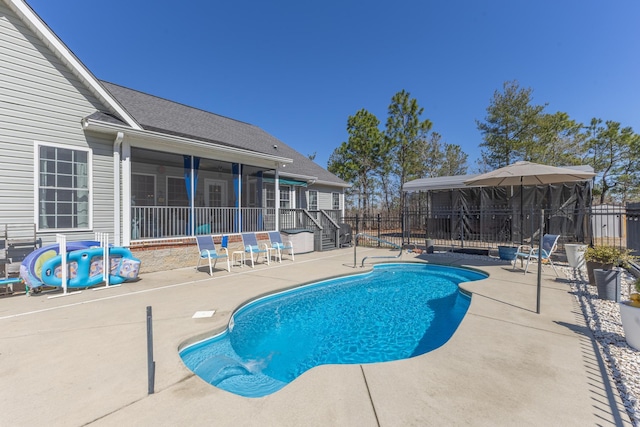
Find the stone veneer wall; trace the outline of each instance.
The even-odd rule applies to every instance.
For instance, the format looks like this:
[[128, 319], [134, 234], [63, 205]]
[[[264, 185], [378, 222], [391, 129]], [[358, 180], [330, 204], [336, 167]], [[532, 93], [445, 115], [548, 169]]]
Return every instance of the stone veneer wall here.
[[190, 266], [196, 268], [198, 252], [195, 240], [188, 242], [184, 242], [158, 243], [142, 245], [132, 245], [130, 248], [134, 256], [141, 260], [140, 274], [182, 268]]

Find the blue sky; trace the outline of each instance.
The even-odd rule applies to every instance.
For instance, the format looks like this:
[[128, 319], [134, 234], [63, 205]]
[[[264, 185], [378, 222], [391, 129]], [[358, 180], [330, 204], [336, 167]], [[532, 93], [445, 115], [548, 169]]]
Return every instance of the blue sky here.
[[331, 152], [347, 139], [346, 119], [363, 107], [376, 115], [384, 127], [391, 97], [403, 88], [412, 94], [445, 142], [460, 145], [470, 158], [472, 173], [482, 139], [475, 122], [484, 118], [494, 91], [501, 90], [504, 81], [517, 80], [521, 87], [532, 87], [534, 104], [548, 103], [547, 112], [565, 111], [573, 119], [587, 124], [592, 117], [618, 121], [640, 133], [640, 4], [637, 0], [595, 1], [591, 0], [393, 1], [326, 0], [317, 2], [287, 0], [265, 1], [218, 1], [114, 0], [96, 3], [83, 0], [26, 0], [36, 12], [98, 78], [256, 125], [306, 155], [317, 152], [316, 162], [325, 168]]

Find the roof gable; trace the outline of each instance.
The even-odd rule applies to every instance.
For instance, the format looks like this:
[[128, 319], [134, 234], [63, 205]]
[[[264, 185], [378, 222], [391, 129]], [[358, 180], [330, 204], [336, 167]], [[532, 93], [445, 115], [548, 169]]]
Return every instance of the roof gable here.
[[110, 112], [118, 116], [128, 125], [135, 129], [140, 129], [140, 127], [133, 118], [101, 85], [95, 77], [73, 53], [56, 35], [34, 11], [31, 7], [26, 4], [23, 0], [2, 0], [24, 23], [53, 53], [63, 63], [68, 67], [71, 71], [105, 106], [111, 110]]

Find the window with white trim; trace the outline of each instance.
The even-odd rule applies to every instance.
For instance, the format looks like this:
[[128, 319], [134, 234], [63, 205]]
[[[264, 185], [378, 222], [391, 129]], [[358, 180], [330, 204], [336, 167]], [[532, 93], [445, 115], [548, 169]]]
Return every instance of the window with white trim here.
[[36, 145], [38, 176], [37, 186], [38, 194], [37, 205], [38, 203], [37, 217], [38, 229], [43, 230], [84, 229], [90, 228], [91, 173], [90, 150], [86, 149], [71, 149], [57, 145], [47, 145], [38, 143]]
[[332, 193], [332, 209], [335, 210], [340, 210], [340, 193]]
[[273, 184], [267, 184], [263, 187], [265, 187], [264, 195], [265, 199], [265, 207], [268, 208], [275, 208], [275, 185]]
[[315, 190], [310, 190], [309, 193], [309, 210], [313, 211], [318, 210], [318, 192]]
[[288, 186], [280, 186], [280, 208], [283, 209], [287, 209], [291, 208], [291, 202], [290, 198], [291, 192], [291, 188]]

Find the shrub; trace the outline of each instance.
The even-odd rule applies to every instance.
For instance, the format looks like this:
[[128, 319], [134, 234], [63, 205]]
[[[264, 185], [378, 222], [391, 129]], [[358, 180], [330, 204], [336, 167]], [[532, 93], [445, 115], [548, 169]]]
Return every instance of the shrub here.
[[637, 257], [632, 256], [630, 249], [622, 249], [617, 247], [605, 245], [588, 247], [585, 252], [585, 260], [588, 261], [604, 264], [610, 264], [621, 267], [628, 268], [630, 262], [634, 261]]

